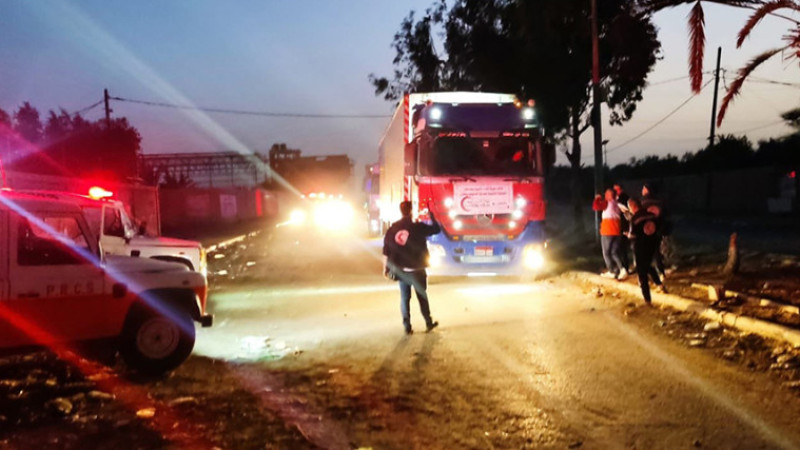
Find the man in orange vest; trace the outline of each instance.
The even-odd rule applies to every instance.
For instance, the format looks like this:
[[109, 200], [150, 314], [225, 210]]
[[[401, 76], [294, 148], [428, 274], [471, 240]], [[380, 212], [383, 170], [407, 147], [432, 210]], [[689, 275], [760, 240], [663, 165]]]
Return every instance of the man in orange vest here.
[[602, 211], [600, 229], [602, 252], [607, 271], [600, 275], [607, 278], [615, 278], [619, 280], [623, 280], [629, 276], [620, 251], [622, 243], [622, 227], [621, 225], [622, 213], [617, 203], [615, 192], [611, 189], [606, 189], [603, 199], [599, 194], [595, 196], [593, 203], [593, 211]]

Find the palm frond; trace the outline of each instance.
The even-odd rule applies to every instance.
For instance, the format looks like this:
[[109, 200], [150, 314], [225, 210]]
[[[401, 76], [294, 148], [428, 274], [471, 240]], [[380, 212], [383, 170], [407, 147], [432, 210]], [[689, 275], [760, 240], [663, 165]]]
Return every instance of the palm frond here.
[[746, 23], [739, 32], [736, 45], [738, 49], [750, 34], [753, 29], [763, 18], [777, 10], [785, 8], [796, 9], [798, 6], [796, 2], [789, 0], [773, 0], [759, 7], [750, 17]]
[[689, 65], [692, 91], [699, 94], [702, 84], [703, 68], [703, 64], [705, 45], [705, 36], [704, 29], [705, 25], [704, 14], [701, 1], [697, 0], [689, 15], [688, 26], [690, 37]]
[[[696, 0], [640, 0], [639, 7], [646, 13], [650, 13], [695, 2]], [[702, 0], [710, 3], [714, 3], [728, 6], [750, 8], [755, 8], [767, 2], [764, 0]]]
[[748, 62], [748, 64], [738, 70], [737, 77], [730, 86], [721, 104], [717, 120], [717, 126], [720, 126], [725, 116], [726, 111], [733, 100], [739, 94], [746, 79], [757, 67], [776, 54], [786, 49], [788, 47], [780, 47], [765, 52], [757, 56]]

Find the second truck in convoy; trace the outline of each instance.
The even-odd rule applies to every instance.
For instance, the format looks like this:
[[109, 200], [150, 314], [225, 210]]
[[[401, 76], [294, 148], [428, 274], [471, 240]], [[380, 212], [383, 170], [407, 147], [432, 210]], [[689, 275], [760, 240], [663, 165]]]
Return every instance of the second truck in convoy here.
[[404, 200], [412, 201], [415, 217], [426, 221], [432, 214], [442, 227], [442, 232], [429, 238], [430, 275], [537, 275], [545, 265], [545, 222], [544, 172], [554, 161], [554, 147], [545, 144], [532, 102], [524, 106], [514, 95], [464, 92], [435, 92], [406, 95], [396, 110], [379, 144], [380, 220], [382, 230], [399, 217], [398, 204]]

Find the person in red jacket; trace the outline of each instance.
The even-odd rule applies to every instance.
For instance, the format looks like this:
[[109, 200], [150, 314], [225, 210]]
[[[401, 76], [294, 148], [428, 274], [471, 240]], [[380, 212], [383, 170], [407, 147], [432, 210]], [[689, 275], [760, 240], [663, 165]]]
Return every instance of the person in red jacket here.
[[593, 203], [593, 211], [602, 211], [600, 229], [602, 252], [607, 270], [601, 276], [622, 280], [628, 277], [627, 269], [621, 256], [622, 232], [622, 213], [617, 203], [615, 192], [611, 189], [606, 189], [603, 199], [599, 194], [595, 196]]

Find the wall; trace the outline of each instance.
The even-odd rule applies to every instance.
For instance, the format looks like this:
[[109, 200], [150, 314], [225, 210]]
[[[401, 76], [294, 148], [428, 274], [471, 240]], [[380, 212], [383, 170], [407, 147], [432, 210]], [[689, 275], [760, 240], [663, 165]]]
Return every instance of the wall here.
[[768, 212], [769, 199], [780, 196], [779, 188], [781, 180], [785, 175], [783, 170], [771, 167], [752, 168], [713, 173], [626, 181], [620, 182], [629, 194], [639, 195], [643, 184], [647, 182], [656, 186], [658, 196], [667, 201], [673, 211], [694, 212], [761, 214]]
[[159, 193], [162, 215], [162, 227], [169, 229], [179, 229], [189, 227], [207, 227], [275, 217], [278, 213], [278, 203], [276, 195], [272, 192], [261, 189], [227, 188], [184, 188], [180, 189], [161, 189]]

